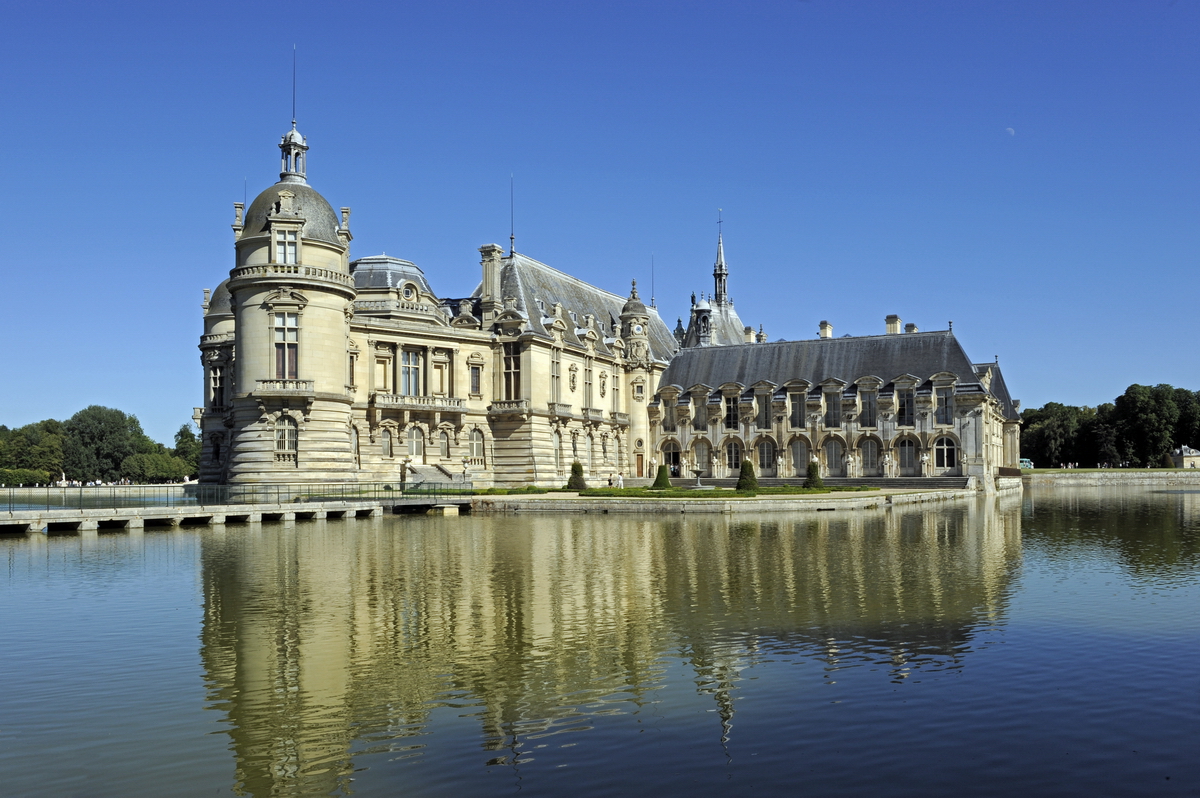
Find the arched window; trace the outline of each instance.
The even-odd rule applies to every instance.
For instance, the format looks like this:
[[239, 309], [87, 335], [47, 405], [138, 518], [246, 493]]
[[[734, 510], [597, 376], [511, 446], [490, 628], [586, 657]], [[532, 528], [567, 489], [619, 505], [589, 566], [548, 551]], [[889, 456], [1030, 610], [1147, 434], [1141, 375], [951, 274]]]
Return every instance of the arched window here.
[[761, 440], [757, 446], [760, 471], [764, 469], [771, 469], [775, 467], [776, 449], [775, 444], [769, 440]]
[[742, 449], [741, 444], [735, 441], [730, 441], [726, 446], [726, 465], [728, 469], [735, 470], [740, 468], [742, 459]]
[[802, 439], [795, 439], [790, 443], [793, 468], [796, 476], [805, 476], [810, 458], [808, 445], [806, 441]]
[[382, 456], [388, 458], [393, 457], [393, 444], [391, 431], [387, 429], [384, 429], [381, 434], [381, 438]]
[[470, 444], [470, 456], [476, 465], [484, 465], [484, 438], [483, 434], [480, 430], [476, 429], [471, 431], [469, 446]]
[[957, 449], [955, 442], [951, 439], [947, 437], [940, 437], [935, 443], [935, 466], [940, 469], [951, 469], [956, 468], [958, 464]]
[[416, 427], [411, 427], [408, 431], [407, 435], [408, 445], [408, 455], [419, 462], [423, 462], [424, 452], [424, 437], [420, 429]]
[[297, 449], [297, 425], [295, 420], [288, 416], [282, 416], [276, 422], [275, 450], [278, 452], [286, 452], [295, 453]]
[[663, 462], [668, 468], [670, 476], [675, 477], [681, 476], [681, 452], [679, 444], [672, 440], [668, 440], [662, 445]]
[[554, 434], [554, 458], [556, 471], [560, 473], [563, 471], [563, 465], [562, 461], [563, 449], [562, 436], [560, 432], [556, 430]]
[[845, 476], [844, 447], [841, 441], [834, 438], [831, 438], [825, 441], [824, 447], [827, 472], [829, 476]]
[[360, 461], [359, 436], [357, 428], [351, 427], [351, 442], [352, 452], [355, 468], [360, 468]]
[[595, 468], [594, 459], [594, 438], [589, 434], [586, 439], [587, 459], [587, 466], [589, 474], [593, 473]]
[[448, 434], [446, 431], [442, 431], [439, 435], [439, 455], [444, 460], [450, 458], [450, 439]]
[[908, 439], [903, 439], [897, 445], [900, 472], [901, 476], [912, 476], [916, 475], [917, 467], [917, 449], [915, 441]]
[[880, 463], [880, 450], [879, 443], [872, 439], [865, 439], [859, 445], [863, 474], [873, 476], [878, 474]]
[[211, 462], [219, 464], [221, 459], [221, 443], [219, 439], [213, 437], [212, 441], [211, 454]]

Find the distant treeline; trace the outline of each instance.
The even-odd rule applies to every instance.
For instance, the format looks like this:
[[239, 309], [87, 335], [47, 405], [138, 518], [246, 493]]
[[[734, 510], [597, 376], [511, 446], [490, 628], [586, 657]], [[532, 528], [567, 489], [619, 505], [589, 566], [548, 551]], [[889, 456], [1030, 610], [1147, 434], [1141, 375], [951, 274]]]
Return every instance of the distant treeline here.
[[1094, 408], [1068, 406], [1051, 402], [1040, 408], [1023, 410], [1021, 430], [1021, 456], [1032, 460], [1037, 467], [1058, 467], [1062, 464], [1075, 463], [1080, 467], [1172, 467], [1170, 452], [1184, 445], [1200, 449], [1200, 393], [1161, 384], [1153, 387], [1134, 384], [1112, 403], [1106, 403]]
[[111, 408], [91, 405], [65, 421], [49, 419], [13, 429], [0, 425], [0, 485], [46, 484], [60, 480], [65, 473], [66, 480], [84, 482], [112, 482], [124, 479], [137, 483], [177, 481], [197, 474], [200, 444], [190, 424], [183, 425], [175, 435], [175, 447], [169, 448], [145, 435], [136, 417]]

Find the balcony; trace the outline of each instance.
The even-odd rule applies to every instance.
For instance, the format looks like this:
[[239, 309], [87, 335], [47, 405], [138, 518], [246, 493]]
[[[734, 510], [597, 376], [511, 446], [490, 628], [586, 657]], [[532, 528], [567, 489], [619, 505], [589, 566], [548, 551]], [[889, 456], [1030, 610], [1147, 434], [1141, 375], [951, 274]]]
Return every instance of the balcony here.
[[604, 421], [604, 411], [596, 408], [583, 408], [583, 416], [586, 421], [598, 423]]
[[550, 402], [548, 406], [550, 415], [559, 417], [568, 418], [572, 418], [572, 412], [570, 404], [554, 402]]
[[488, 412], [489, 416], [527, 416], [530, 412], [530, 400], [526, 399], [517, 400], [497, 401], [488, 406]]
[[311, 395], [315, 393], [314, 380], [274, 379], [272, 380], [256, 380], [255, 395], [275, 395], [296, 396]]
[[630, 418], [629, 414], [621, 412], [613, 411], [610, 415], [613, 422], [622, 425], [628, 426], [630, 422]]
[[440, 412], [464, 412], [465, 404], [464, 399], [441, 396], [412, 396], [377, 392], [372, 395], [372, 402], [376, 407], [395, 409]]

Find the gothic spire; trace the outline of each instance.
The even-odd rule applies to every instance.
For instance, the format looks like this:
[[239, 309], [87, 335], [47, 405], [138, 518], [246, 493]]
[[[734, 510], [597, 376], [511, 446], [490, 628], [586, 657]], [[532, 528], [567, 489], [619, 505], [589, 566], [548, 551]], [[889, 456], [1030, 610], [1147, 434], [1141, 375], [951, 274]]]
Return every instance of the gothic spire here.
[[727, 298], [727, 284], [728, 272], [724, 257], [723, 246], [723, 238], [720, 231], [718, 237], [717, 257], [713, 272], [715, 285], [715, 301], [719, 303], [724, 303]]

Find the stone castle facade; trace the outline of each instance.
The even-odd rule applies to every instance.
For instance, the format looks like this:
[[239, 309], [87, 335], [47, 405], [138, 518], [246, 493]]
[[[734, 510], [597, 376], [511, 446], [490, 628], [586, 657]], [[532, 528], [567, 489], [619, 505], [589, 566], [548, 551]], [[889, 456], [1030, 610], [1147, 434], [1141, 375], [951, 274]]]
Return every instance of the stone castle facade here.
[[814, 341], [767, 343], [765, 334], [743, 326], [728, 295], [723, 243], [719, 236], [713, 295], [693, 300], [688, 325], [671, 332], [654, 308], [643, 303], [634, 284], [627, 296], [607, 292], [515, 251], [491, 243], [480, 248], [481, 283], [470, 297], [439, 297], [417, 264], [385, 255], [350, 260], [350, 208], [334, 209], [306, 180], [308, 144], [294, 127], [281, 139], [281, 178], [249, 204], [235, 203], [235, 263], [227, 279], [205, 295], [201, 356], [205, 374], [205, 403], [194, 414], [202, 436], [201, 481], [233, 484], [346, 481], [471, 481], [478, 486], [562, 485], [576, 461], [594, 484], [614, 474], [648, 478], [660, 462], [679, 475], [728, 476], [749, 456], [764, 476], [793, 476], [814, 456], [829, 476], [955, 474], [986, 477], [1018, 460], [1015, 410], [994, 364], [971, 365], [949, 331], [832, 340], [831, 332]]

